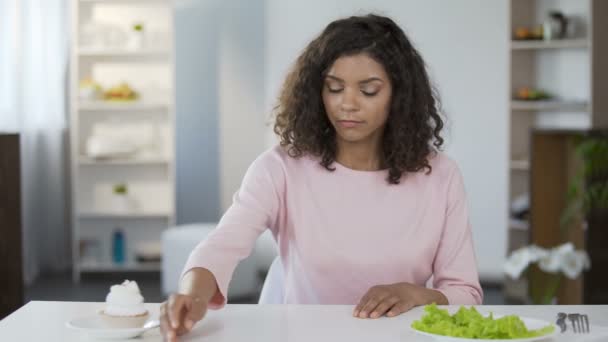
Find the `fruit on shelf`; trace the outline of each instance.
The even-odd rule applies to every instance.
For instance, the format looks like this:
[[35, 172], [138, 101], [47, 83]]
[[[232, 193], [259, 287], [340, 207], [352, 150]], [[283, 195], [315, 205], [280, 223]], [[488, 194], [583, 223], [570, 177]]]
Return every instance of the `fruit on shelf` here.
[[134, 90], [125, 82], [106, 90], [104, 94], [104, 99], [110, 101], [129, 101], [138, 100], [139, 94]]
[[517, 27], [514, 32], [514, 39], [517, 40], [538, 40], [543, 39], [543, 29], [542, 25], [540, 25], [533, 28], [525, 27]]
[[521, 40], [528, 39], [528, 38], [530, 35], [531, 34], [529, 29], [524, 27], [518, 27], [515, 31], [515, 38]]
[[527, 87], [522, 87], [517, 90], [515, 98], [518, 100], [545, 100], [553, 98], [549, 95], [549, 94], [544, 91], [538, 89], [534, 89]]

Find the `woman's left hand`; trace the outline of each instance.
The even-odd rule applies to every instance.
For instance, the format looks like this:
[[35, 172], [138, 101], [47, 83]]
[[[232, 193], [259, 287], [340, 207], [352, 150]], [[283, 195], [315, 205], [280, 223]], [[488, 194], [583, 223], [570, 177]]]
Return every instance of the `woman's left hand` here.
[[361, 299], [359, 303], [354, 309], [353, 316], [361, 318], [378, 318], [382, 316], [393, 317], [408, 311], [415, 306], [427, 304], [434, 302], [438, 304], [448, 304], [447, 300], [441, 292], [405, 282], [386, 285], [378, 285], [371, 288], [366, 293]]

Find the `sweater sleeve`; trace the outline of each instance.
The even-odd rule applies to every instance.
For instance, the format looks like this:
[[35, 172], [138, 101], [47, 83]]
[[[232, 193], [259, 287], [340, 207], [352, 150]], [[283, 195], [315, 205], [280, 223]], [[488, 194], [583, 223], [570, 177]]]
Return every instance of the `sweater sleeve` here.
[[283, 169], [277, 156], [267, 152], [254, 161], [246, 172], [240, 188], [233, 197], [233, 203], [225, 213], [215, 229], [208, 235], [206, 239], [200, 242], [191, 253], [183, 270], [182, 275], [194, 268], [204, 268], [208, 270], [215, 276], [219, 290], [210, 302], [210, 309], [220, 309], [226, 304], [227, 291], [234, 271], [238, 263], [250, 255], [257, 239], [266, 229], [270, 228], [276, 237], [277, 231], [276, 224], [280, 210], [281, 197], [284, 177]]
[[470, 223], [469, 219], [467, 202], [463, 179], [458, 167], [454, 167], [448, 186], [446, 215], [441, 240], [433, 264], [433, 287], [443, 293], [448, 300], [449, 304], [462, 305], [478, 305], [482, 303], [483, 293], [480, 285]]

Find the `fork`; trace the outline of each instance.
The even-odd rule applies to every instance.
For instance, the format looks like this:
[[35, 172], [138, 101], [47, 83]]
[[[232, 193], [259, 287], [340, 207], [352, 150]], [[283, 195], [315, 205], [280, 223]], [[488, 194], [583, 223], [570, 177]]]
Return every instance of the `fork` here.
[[[587, 314], [572, 313], [571, 314], [567, 314], [567, 317], [571, 322], [574, 333], [589, 333], [589, 322]], [[561, 315], [559, 315], [563, 313], [559, 313], [557, 317], [565, 317]]]
[[567, 318], [567, 314], [559, 311], [557, 320], [556, 322], [556, 326], [557, 324], [560, 328], [562, 334], [563, 333], [566, 331], [567, 327], [566, 318]]

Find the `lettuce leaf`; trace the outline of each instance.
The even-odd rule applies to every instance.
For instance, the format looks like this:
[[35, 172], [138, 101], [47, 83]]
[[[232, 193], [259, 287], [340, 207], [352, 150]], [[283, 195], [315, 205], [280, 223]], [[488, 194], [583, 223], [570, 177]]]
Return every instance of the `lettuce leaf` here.
[[506, 339], [527, 338], [541, 336], [554, 332], [554, 326], [549, 325], [540, 329], [532, 330], [528, 330], [522, 320], [517, 315], [510, 315], [495, 319], [491, 313], [488, 317], [485, 317], [478, 312], [475, 307], [466, 308], [462, 305], [454, 315], [450, 315], [447, 310], [438, 308], [434, 303], [425, 307], [425, 314], [418, 320], [412, 323], [411, 327], [417, 330], [440, 335], [476, 339]]

